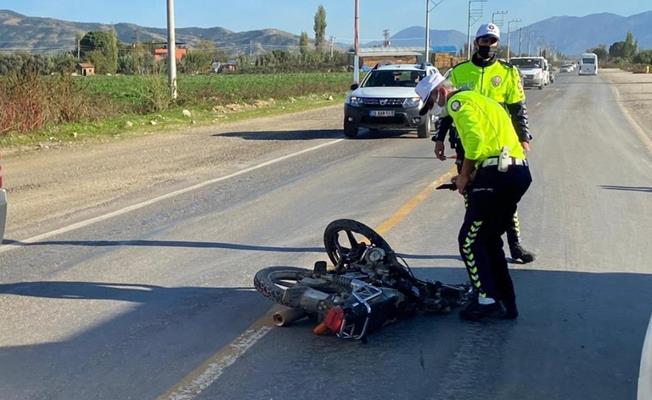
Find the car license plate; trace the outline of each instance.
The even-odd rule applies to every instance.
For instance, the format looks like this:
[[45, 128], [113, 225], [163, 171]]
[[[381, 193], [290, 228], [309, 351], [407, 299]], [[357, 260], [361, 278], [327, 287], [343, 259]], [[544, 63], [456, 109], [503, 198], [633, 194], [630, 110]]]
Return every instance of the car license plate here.
[[369, 113], [371, 117], [392, 117], [395, 115], [394, 110], [372, 110], [374, 111], [370, 111]]

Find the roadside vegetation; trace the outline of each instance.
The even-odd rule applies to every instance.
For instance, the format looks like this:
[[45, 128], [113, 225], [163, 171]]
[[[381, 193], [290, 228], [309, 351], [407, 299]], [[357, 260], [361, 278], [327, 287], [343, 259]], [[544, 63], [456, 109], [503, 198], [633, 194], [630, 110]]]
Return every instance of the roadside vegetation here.
[[605, 67], [619, 68], [631, 72], [644, 72], [648, 71], [652, 72], [652, 49], [646, 50], [639, 49], [638, 42], [630, 31], [628, 32], [624, 40], [612, 43], [608, 48], [606, 44], [601, 44], [594, 48], [587, 49], [587, 52], [591, 52], [597, 55], [601, 65]]
[[125, 76], [101, 76], [75, 77], [67, 75], [43, 76], [28, 68], [20, 72], [0, 77], [0, 92], [6, 94], [0, 98], [0, 146], [31, 144], [47, 141], [67, 141], [87, 137], [112, 135], [191, 124], [231, 121], [243, 118], [317, 107], [341, 101], [350, 83], [351, 73], [305, 73], [178, 75], [179, 99], [171, 101], [165, 75]]
[[45, 144], [92, 137], [123, 136], [138, 132], [159, 130], [192, 124], [213, 123], [284, 112], [303, 110], [341, 102], [350, 84], [349, 59], [347, 54], [330, 47], [325, 38], [326, 12], [320, 5], [314, 17], [315, 36], [312, 48], [306, 32], [302, 32], [296, 51], [274, 49], [268, 52], [251, 47], [248, 52], [230, 56], [225, 49], [219, 49], [214, 42], [203, 40], [189, 48], [181, 47], [177, 61], [179, 97], [175, 100], [171, 98], [167, 80], [167, 49], [157, 42], [122, 43], [117, 39], [115, 31], [92, 31], [78, 37], [78, 48], [56, 55], [19, 53], [0, 55], [0, 125], [0, 146]]

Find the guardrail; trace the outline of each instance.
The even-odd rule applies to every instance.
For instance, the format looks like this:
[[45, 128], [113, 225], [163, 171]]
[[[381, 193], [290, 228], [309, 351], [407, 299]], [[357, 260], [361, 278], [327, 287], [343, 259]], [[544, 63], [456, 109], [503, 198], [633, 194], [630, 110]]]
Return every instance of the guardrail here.
[[0, 157], [0, 244], [2, 244], [4, 238], [4, 234], [6, 225], [7, 205], [7, 200], [6, 191], [3, 186], [3, 178], [1, 160], [1, 154]]

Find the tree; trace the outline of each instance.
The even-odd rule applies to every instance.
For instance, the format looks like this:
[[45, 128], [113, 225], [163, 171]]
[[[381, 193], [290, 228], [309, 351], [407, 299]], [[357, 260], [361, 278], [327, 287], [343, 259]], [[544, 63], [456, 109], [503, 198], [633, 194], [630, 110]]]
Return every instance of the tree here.
[[639, 52], [635, 57], [634, 55], [633, 61], [636, 63], [645, 64], [651, 64], [652, 66], [652, 50], [647, 50]]
[[98, 73], [116, 73], [118, 66], [118, 45], [116, 36], [114, 31], [91, 31], [84, 35], [80, 42], [81, 52], [82, 59], [90, 61], [94, 64], [95, 68]]
[[625, 57], [625, 42], [621, 41], [617, 42], [614, 42], [609, 48], [609, 57], [612, 58], [621, 58]]
[[76, 67], [76, 58], [72, 54], [68, 53], [60, 53], [52, 56], [53, 71], [63, 74], [69, 74], [75, 71]]
[[621, 58], [629, 60], [636, 54], [638, 46], [637, 42], [635, 41], [632, 33], [628, 32], [626, 36], [625, 41], [614, 42], [609, 48], [609, 56], [612, 58]]
[[638, 45], [636, 40], [635, 42], [632, 32], [628, 32], [624, 43], [624, 57], [626, 58], [630, 58], [632, 57], [636, 54]]
[[303, 55], [307, 52], [309, 43], [309, 40], [307, 32], [302, 32], [300, 36], [299, 42], [299, 46], [300, 52]]
[[321, 4], [318, 8], [314, 18], [315, 45], [316, 50], [319, 52], [323, 51], [323, 48], [325, 40], [325, 35], [327, 23], [326, 22], [326, 12], [324, 7]]
[[601, 44], [594, 48], [588, 49], [587, 48], [586, 52], [593, 53], [597, 55], [599, 60], [600, 59], [606, 59], [608, 55], [608, 52], [606, 46], [607, 45]]

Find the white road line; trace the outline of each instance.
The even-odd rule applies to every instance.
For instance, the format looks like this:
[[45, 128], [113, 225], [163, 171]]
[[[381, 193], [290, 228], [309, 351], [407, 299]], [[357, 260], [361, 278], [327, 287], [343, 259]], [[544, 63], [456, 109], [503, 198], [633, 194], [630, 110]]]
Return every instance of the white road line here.
[[181, 189], [157, 197], [149, 200], [126, 207], [119, 210], [96, 217], [82, 221], [20, 241], [20, 244], [7, 244], [0, 246], [0, 253], [2, 253], [20, 248], [23, 245], [37, 242], [51, 237], [78, 229], [122, 215], [154, 204], [167, 199], [183, 194], [241, 175], [310, 152], [341, 142], [346, 139], [339, 139], [328, 142], [290, 154], [276, 158], [222, 177], [212, 179]]
[[638, 391], [637, 400], [647, 400], [652, 399], [652, 315], [648, 327], [646, 337], [644, 341], [641, 358], [638, 382]]

